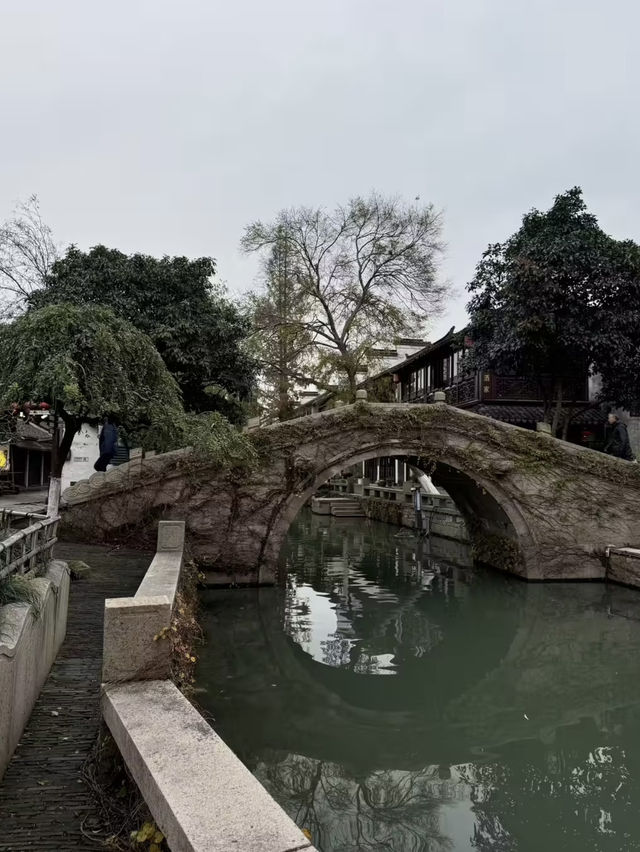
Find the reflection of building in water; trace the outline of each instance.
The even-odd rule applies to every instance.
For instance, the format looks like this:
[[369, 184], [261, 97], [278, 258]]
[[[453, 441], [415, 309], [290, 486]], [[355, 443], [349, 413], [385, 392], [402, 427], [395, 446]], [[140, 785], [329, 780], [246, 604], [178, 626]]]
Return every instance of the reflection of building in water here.
[[286, 557], [289, 565], [285, 630], [313, 659], [332, 666], [347, 667], [356, 672], [371, 674], [392, 674], [396, 671], [395, 660], [397, 654], [419, 657], [430, 652], [442, 642], [443, 632], [440, 626], [416, 610], [416, 603], [423, 595], [464, 596], [470, 577], [469, 572], [434, 559], [430, 555], [428, 543], [413, 534], [389, 535], [389, 528], [383, 525], [337, 522], [307, 514], [298, 520], [305, 542], [303, 552], [322, 559], [322, 572], [314, 583], [297, 578], [295, 569], [297, 563], [308, 576], [309, 563], [298, 547]]

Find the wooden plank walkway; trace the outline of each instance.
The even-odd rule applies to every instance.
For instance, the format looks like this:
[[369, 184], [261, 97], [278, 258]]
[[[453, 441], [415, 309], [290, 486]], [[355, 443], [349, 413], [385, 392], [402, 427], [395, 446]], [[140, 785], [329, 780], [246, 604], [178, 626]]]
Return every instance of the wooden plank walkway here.
[[98, 844], [80, 831], [82, 823], [89, 836], [95, 820], [94, 800], [81, 777], [82, 766], [95, 742], [99, 721], [99, 690], [101, 670], [104, 598], [133, 595], [154, 554], [115, 551], [95, 546], [58, 544], [55, 553], [56, 559], [81, 560], [92, 566], [89, 575], [71, 584], [69, 611], [66, 639], [33, 711], [25, 732], [0, 784], [0, 852], [22, 852], [29, 849], [44, 852], [99, 848]]

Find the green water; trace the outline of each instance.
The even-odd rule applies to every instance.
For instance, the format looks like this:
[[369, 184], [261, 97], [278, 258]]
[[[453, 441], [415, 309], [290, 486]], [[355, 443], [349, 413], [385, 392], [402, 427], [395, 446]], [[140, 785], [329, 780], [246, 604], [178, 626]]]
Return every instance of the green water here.
[[[309, 830], [320, 852], [387, 851], [508, 850], [640, 850], [640, 593], [601, 584], [530, 585], [481, 569], [454, 567], [441, 549], [436, 557], [396, 527], [361, 520], [331, 521], [304, 512], [291, 529], [283, 558], [289, 572], [282, 588], [204, 592], [203, 621], [206, 637], [198, 668], [199, 703], [210, 713], [216, 729], [300, 826]], [[451, 545], [451, 555], [459, 561], [465, 556], [458, 545]]]

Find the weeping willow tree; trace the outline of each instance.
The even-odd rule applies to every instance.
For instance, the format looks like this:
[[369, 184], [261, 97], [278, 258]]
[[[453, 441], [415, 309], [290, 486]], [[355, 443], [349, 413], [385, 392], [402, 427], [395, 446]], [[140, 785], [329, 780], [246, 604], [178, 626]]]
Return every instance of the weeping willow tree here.
[[[5, 403], [33, 400], [49, 402], [54, 412], [54, 446], [48, 510], [50, 514], [57, 513], [62, 468], [69, 452], [74, 438], [84, 421], [109, 415], [117, 417], [122, 426], [142, 443], [158, 449], [167, 449], [181, 442], [184, 414], [178, 387], [150, 339], [128, 322], [117, 317], [107, 308], [85, 305], [56, 304], [29, 312], [10, 324], [0, 327], [0, 401]], [[64, 429], [57, 429], [60, 421]]]

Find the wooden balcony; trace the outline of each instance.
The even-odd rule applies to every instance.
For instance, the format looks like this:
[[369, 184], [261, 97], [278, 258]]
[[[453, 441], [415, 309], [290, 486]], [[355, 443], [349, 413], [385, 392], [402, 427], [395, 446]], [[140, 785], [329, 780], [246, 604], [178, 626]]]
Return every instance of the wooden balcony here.
[[[443, 387], [433, 387], [411, 392], [409, 388], [403, 389], [401, 400], [408, 403], [426, 403], [432, 401], [434, 391], [439, 390], [445, 391], [448, 403], [457, 406], [464, 406], [477, 402], [536, 402], [541, 403], [542, 399], [538, 383], [530, 378], [514, 376], [503, 376], [488, 372], [479, 372], [472, 375], [455, 379], [450, 385]], [[586, 377], [575, 381], [571, 387], [565, 388], [564, 396], [567, 401], [588, 402], [588, 389]]]

